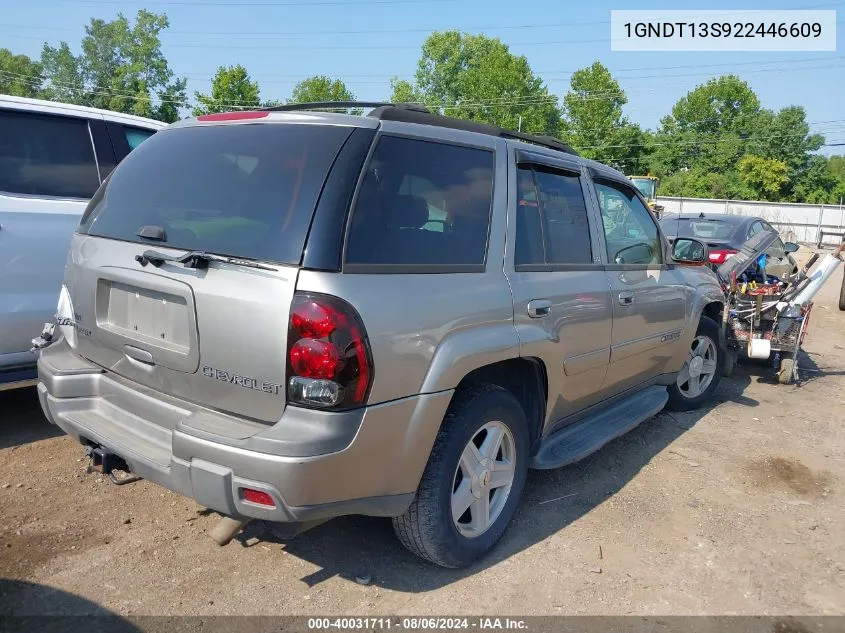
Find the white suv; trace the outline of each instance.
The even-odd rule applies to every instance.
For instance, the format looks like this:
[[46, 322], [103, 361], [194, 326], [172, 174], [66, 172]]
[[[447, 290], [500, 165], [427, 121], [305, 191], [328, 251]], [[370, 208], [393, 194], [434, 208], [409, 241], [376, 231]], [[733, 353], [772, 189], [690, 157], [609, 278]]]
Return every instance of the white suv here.
[[40, 100], [0, 95], [0, 390], [36, 383], [36, 357], [30, 353], [31, 340], [54, 314], [63, 276], [65, 260], [71, 237], [90, 198], [115, 166], [135, 147], [166, 124], [158, 121], [91, 108]]

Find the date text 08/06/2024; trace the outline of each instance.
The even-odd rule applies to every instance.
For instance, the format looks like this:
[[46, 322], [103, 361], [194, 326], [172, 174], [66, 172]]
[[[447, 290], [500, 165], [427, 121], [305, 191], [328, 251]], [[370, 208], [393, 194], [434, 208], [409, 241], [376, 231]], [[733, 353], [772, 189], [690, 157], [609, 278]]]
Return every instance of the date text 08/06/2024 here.
[[339, 618], [308, 618], [308, 630], [387, 630], [391, 629], [412, 630], [516, 630], [527, 630], [527, 625], [524, 620], [511, 618], [493, 617], [468, 618], [462, 617], [455, 618], [433, 617], [404, 617], [400, 618], [382, 617], [365, 618], [361, 617]]

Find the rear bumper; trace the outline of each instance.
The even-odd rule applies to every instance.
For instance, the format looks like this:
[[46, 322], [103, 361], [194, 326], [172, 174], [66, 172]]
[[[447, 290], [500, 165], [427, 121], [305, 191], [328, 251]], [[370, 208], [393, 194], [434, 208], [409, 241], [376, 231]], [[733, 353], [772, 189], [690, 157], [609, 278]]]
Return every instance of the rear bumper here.
[[[348, 514], [400, 516], [411, 502], [453, 392], [420, 395], [344, 413], [326, 413], [287, 406], [279, 422], [270, 426], [222, 414], [161, 394], [121, 378], [77, 356], [62, 340], [42, 351], [38, 363], [40, 403], [48, 420], [82, 443], [100, 445], [124, 459], [134, 473], [226, 515], [298, 523]], [[274, 509], [242, 500], [240, 489], [246, 487], [267, 492], [275, 502]]]

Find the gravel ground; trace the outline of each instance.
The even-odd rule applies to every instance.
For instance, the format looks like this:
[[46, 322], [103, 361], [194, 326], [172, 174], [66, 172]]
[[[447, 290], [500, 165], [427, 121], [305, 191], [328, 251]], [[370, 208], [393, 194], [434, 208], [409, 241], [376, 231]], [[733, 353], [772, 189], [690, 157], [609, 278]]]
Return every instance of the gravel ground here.
[[[218, 518], [192, 502], [146, 482], [117, 487], [97, 475], [86, 475], [82, 448], [43, 421], [33, 389], [0, 395], [0, 614], [112, 613], [137, 615], [250, 614], [642, 614], [842, 614], [845, 610], [845, 415], [845, 314], [836, 309], [841, 271], [818, 294], [804, 357], [805, 379], [797, 386], [777, 386], [765, 365], [744, 365], [721, 383], [715, 403], [705, 411], [658, 415], [581, 463], [556, 471], [531, 473], [520, 510], [501, 543], [486, 559], [466, 570], [443, 570], [419, 562], [395, 541], [389, 521], [359, 517], [338, 518], [283, 544], [256, 523], [228, 547], [216, 547], [207, 534]], [[368, 585], [356, 583], [356, 575], [372, 578]]]

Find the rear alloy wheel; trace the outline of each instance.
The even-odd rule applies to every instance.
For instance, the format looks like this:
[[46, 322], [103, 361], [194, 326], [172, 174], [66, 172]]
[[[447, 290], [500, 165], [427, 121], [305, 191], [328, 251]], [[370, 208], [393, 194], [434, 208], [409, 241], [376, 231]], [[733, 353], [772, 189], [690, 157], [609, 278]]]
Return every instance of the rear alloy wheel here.
[[529, 455], [529, 435], [526, 417], [520, 404], [509, 391], [495, 385], [480, 384], [464, 387], [454, 396], [437, 437], [414, 499], [406, 513], [393, 519], [394, 530], [402, 544], [416, 555], [437, 565], [453, 568], [464, 567], [488, 552], [502, 536], [514, 514], [526, 480]]
[[484, 534], [496, 521], [504, 508], [512, 487], [515, 473], [516, 450], [512, 432], [500, 421], [491, 421], [480, 428], [465, 447], [455, 472], [451, 502], [452, 520], [459, 533], [463, 536], [473, 538]]
[[669, 387], [669, 408], [680, 411], [698, 408], [710, 399], [721, 378], [725, 352], [719, 344], [719, 327], [710, 317], [702, 316], [695, 337], [692, 342], [687, 358], [674, 384]]

